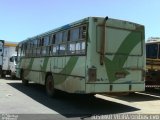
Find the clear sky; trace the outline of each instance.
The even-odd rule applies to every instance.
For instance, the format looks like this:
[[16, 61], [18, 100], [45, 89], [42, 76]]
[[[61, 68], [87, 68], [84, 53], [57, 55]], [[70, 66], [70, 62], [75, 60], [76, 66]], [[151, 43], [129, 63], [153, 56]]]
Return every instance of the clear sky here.
[[100, 16], [104, 17], [107, 16], [113, 18], [125, 20], [145, 25], [145, 35], [147, 40], [149, 36], [150, 37], [160, 37], [160, 15], [159, 11], [160, 7], [160, 0], [0, 0], [0, 39], [18, 42], [23, 40], [29, 37], [31, 37], [50, 30], [64, 25], [78, 20], [90, 16]]

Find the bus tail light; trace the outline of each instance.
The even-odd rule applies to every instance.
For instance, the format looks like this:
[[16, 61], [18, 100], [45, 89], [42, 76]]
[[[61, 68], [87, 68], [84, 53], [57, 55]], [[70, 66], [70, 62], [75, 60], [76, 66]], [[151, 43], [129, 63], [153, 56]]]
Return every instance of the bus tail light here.
[[89, 82], [93, 82], [96, 81], [97, 77], [97, 73], [96, 68], [89, 68], [88, 70]]

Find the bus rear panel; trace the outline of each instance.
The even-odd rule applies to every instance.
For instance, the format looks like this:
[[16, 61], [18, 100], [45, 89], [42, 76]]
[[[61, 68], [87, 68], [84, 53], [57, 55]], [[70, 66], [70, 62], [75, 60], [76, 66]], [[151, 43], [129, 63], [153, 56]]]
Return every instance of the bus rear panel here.
[[144, 44], [145, 46], [144, 39], [144, 26], [124, 21], [112, 19], [102, 18], [92, 18], [90, 19], [89, 36], [87, 54], [87, 71], [86, 90], [87, 93], [91, 93], [118, 92], [127, 92], [144, 91], [145, 89], [144, 78], [145, 59]]

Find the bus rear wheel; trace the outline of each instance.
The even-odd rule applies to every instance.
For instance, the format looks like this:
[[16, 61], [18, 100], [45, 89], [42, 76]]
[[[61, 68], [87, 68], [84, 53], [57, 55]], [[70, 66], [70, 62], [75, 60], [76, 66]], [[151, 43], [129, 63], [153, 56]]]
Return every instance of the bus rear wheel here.
[[45, 88], [46, 86], [46, 92], [49, 97], [55, 97], [56, 95], [56, 94], [54, 86], [54, 80], [52, 75], [48, 75], [46, 81]]
[[27, 86], [29, 82], [27, 82], [29, 81], [24, 78], [24, 72], [21, 73], [22, 84], [25, 86]]

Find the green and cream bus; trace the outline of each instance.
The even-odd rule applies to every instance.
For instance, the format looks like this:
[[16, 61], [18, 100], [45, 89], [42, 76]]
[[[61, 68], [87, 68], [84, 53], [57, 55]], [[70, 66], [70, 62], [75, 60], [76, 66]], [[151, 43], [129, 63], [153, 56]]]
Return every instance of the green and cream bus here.
[[22, 79], [22, 83], [26, 86], [30, 80], [36, 83], [41, 84], [46, 86], [46, 91], [49, 96], [53, 96], [56, 94], [55, 89], [71, 93], [89, 94], [104, 93], [131, 92], [140, 91], [144, 91], [145, 89], [144, 73], [145, 69], [145, 49], [144, 30], [144, 26], [131, 22], [113, 19], [106, 17], [107, 18], [99, 17], [89, 17], [58, 28], [33, 37], [25, 40], [19, 43], [17, 47], [18, 55], [18, 61], [16, 75], [17, 77]]

